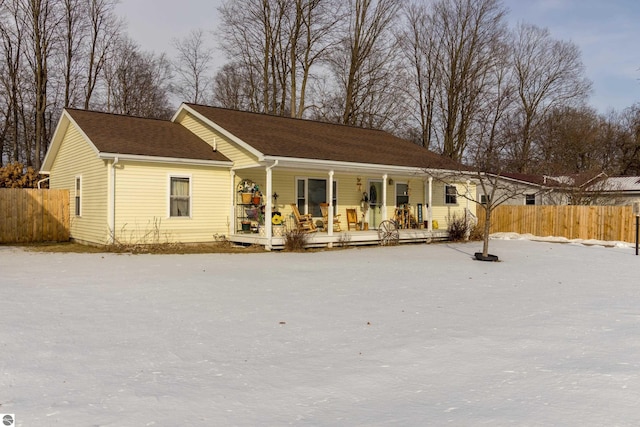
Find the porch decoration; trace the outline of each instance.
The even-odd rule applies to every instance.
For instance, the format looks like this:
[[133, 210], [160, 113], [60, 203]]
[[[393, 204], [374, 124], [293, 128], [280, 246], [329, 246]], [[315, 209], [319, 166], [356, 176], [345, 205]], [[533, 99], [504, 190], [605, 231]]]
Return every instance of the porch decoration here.
[[283, 218], [280, 212], [276, 211], [275, 210], [272, 214], [272, 224], [275, 225], [282, 225], [283, 221]]
[[261, 194], [259, 186], [253, 181], [249, 179], [245, 179], [240, 182], [238, 187], [238, 191], [241, 195], [242, 204], [260, 204]]

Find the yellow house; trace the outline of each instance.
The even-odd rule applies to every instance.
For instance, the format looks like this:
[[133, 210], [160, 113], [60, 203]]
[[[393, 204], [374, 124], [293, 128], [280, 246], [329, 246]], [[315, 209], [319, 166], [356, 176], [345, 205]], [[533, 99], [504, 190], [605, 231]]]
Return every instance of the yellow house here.
[[[183, 103], [170, 121], [159, 120], [72, 109], [64, 109], [43, 163], [42, 172], [50, 175], [50, 188], [65, 188], [70, 191], [71, 237], [76, 241], [101, 245], [116, 243], [210, 242], [222, 238], [238, 242], [262, 244], [268, 249], [283, 246], [282, 229], [294, 227], [293, 206], [302, 214], [308, 214], [321, 230], [309, 237], [310, 244], [331, 246], [334, 242], [373, 243], [379, 240], [377, 230], [383, 221], [390, 220], [403, 231], [403, 240], [425, 240], [446, 236], [447, 222], [455, 215], [475, 215], [475, 204], [460, 196], [475, 194], [475, 186], [468, 181], [443, 183], [432, 178], [438, 171], [459, 170], [460, 165], [414, 144], [381, 131]], [[321, 206], [324, 202], [339, 221], [323, 221]], [[347, 224], [347, 210], [356, 211], [356, 224]], [[254, 190], [253, 199], [243, 199], [241, 191], [247, 187]]]

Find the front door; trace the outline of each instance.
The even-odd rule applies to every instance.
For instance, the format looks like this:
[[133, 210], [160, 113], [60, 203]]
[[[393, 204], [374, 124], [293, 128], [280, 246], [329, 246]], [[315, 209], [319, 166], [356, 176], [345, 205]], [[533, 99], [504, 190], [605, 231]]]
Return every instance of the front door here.
[[382, 180], [368, 180], [369, 192], [369, 203], [368, 216], [369, 228], [378, 228], [378, 226], [382, 220], [382, 206], [383, 184]]

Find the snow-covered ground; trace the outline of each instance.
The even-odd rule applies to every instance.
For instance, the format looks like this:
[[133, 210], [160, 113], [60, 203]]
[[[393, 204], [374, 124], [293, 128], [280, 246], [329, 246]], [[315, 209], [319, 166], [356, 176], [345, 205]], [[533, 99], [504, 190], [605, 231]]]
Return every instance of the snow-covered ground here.
[[470, 260], [480, 243], [410, 245], [304, 253], [164, 255], [70, 254], [25, 252], [18, 248], [0, 247], [0, 346], [0, 413], [15, 413], [18, 426], [276, 426], [283, 425], [326, 426], [525, 425], [634, 426], [640, 424], [640, 262], [630, 244], [606, 248], [596, 242], [563, 244], [517, 239], [492, 240], [490, 252], [500, 256], [502, 263], [489, 263]]

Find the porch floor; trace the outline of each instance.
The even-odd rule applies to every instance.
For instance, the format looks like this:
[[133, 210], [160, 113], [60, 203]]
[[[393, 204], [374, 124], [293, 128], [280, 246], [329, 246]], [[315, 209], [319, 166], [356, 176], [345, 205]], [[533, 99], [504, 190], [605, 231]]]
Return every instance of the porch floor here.
[[[307, 247], [349, 246], [370, 245], [375, 245], [379, 244], [378, 230], [358, 230], [335, 232], [330, 237], [327, 232], [321, 231], [309, 233]], [[399, 244], [406, 243], [425, 242], [429, 242], [433, 240], [445, 240], [449, 237], [447, 230], [441, 230], [441, 229], [429, 231], [426, 229], [399, 229]], [[268, 242], [267, 238], [257, 233], [238, 233], [228, 237], [231, 242], [242, 244], [250, 244], [267, 246]], [[272, 249], [278, 250], [284, 248], [284, 236], [272, 236]]]

